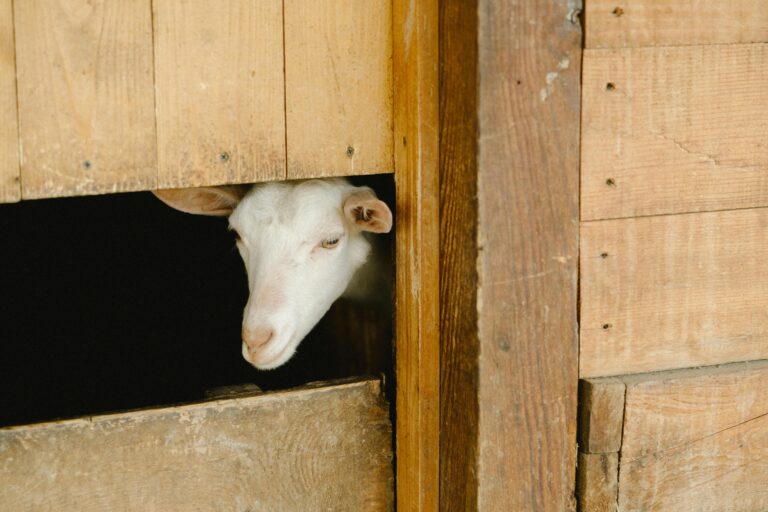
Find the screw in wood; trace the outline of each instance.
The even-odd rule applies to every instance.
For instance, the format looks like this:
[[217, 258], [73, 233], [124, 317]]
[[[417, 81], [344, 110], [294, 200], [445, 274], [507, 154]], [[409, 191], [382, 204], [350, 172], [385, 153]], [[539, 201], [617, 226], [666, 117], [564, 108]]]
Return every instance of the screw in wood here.
[[605, 183], [609, 186], [614, 187], [616, 186], [616, 182], [614, 178], [608, 178]]
[[91, 161], [89, 160], [84, 160], [82, 163], [82, 167], [86, 170], [87, 170], [91, 169], [92, 165]]
[[617, 6], [612, 12], [612, 14], [616, 17], [621, 17], [624, 13], [624, 11], [622, 7]]
[[352, 146], [348, 146], [348, 147], [346, 150], [346, 155], [351, 158], [354, 154], [355, 151], [353, 147]]
[[614, 91], [616, 88], [615, 84], [611, 82], [608, 82], [606, 85], [606, 91]]
[[222, 152], [219, 154], [219, 158], [220, 162], [225, 163], [229, 161], [230, 157], [230, 155], [226, 152]]

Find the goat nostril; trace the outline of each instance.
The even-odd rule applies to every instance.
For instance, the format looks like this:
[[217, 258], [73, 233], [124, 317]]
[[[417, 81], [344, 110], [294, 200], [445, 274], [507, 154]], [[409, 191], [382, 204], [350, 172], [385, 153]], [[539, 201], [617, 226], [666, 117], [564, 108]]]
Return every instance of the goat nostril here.
[[261, 349], [268, 343], [269, 343], [274, 336], [274, 330], [270, 328], [258, 328], [251, 330], [244, 330], [243, 335], [244, 341], [251, 351], [255, 351]]

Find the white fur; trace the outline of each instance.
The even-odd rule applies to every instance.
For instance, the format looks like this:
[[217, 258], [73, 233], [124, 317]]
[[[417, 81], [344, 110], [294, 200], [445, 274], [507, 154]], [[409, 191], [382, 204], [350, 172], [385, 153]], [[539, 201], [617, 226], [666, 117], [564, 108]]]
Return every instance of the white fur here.
[[[341, 209], [345, 199], [359, 189], [341, 178], [290, 183], [271, 183], [256, 185], [240, 202], [230, 216], [230, 226], [242, 237], [237, 245], [246, 267], [250, 292], [243, 319], [243, 357], [259, 369], [270, 369], [282, 365], [292, 357], [301, 341], [324, 315], [335, 300], [345, 292], [357, 270], [365, 263], [371, 248], [362, 231]], [[255, 347], [250, 335], [272, 331], [273, 335], [262, 347]], [[339, 242], [334, 248], [323, 248], [323, 241], [339, 237]]]

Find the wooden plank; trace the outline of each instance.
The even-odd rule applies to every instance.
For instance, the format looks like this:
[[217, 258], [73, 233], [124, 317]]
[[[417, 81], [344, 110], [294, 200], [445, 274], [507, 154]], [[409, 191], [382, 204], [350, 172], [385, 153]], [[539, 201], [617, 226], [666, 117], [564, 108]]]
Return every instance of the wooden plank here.
[[768, 275], [765, 271], [765, 261], [768, 254], [768, 209], [753, 209], [583, 223], [581, 230], [581, 301], [580, 374], [582, 378], [686, 367], [756, 359], [768, 357], [768, 310], [764, 299], [768, 294]]
[[156, 183], [156, 148], [151, 13], [149, 0], [129, 0], [117, 2], [76, 0], [69, 2], [30, 0], [15, 3], [15, 20], [22, 186], [22, 197], [30, 198], [120, 192], [153, 188]]
[[438, 0], [397, 0], [393, 2], [394, 136], [397, 143], [394, 149], [396, 191], [396, 344], [395, 349], [397, 431], [397, 511], [438, 511], [439, 475], [439, 380], [440, 376], [439, 269], [439, 226], [438, 123]]
[[479, 133], [477, 112], [478, 10], [477, 0], [444, 0], [439, 2], [440, 16], [439, 40], [440, 56], [440, 167], [439, 171], [440, 191], [440, 404], [440, 509], [445, 512], [460, 512], [477, 510], [478, 488], [478, 362], [479, 351], [477, 294], [478, 286], [477, 257], [477, 142]]
[[583, 78], [584, 88], [582, 171], [582, 220], [589, 220], [670, 213], [717, 210], [768, 205], [768, 146], [765, 142], [768, 122], [768, 44], [614, 50], [592, 50], [585, 53]]
[[616, 378], [587, 379], [579, 382], [579, 450], [585, 453], [605, 453], [618, 452], [621, 448], [624, 417], [624, 404], [626, 387], [623, 381]]
[[635, 0], [624, 2], [613, 0], [590, 0], [585, 3], [585, 17], [586, 21], [585, 42], [587, 48], [623, 47], [764, 42], [768, 41], [768, 11], [764, 0], [669, 0]]
[[229, 0], [217, 2], [214, 10], [205, 0], [154, 2], [154, 17], [156, 72], [159, 187], [171, 188], [284, 179], [286, 175], [282, 5], [280, 0], [253, 1]]
[[580, 106], [581, 33], [571, 2], [563, 0], [478, 1], [478, 124], [478, 290], [479, 340], [479, 477], [478, 510], [528, 510], [561, 512], [575, 509], [574, 498], [576, 450], [577, 355], [576, 314], [578, 239], [579, 114]]
[[369, 0], [363, 4], [355, 0], [285, 0], [285, 78], [288, 174], [289, 179], [393, 172], [392, 115], [393, 104], [392, 77], [392, 2], [387, 0]]
[[181, 511], [248, 510], [392, 510], [391, 432], [387, 408], [376, 380], [348, 384], [297, 390], [169, 408], [119, 414], [0, 430], [0, 482], [3, 510], [78, 510], [83, 512], [109, 510]]
[[618, 453], [611, 453], [589, 454], [580, 452], [578, 456], [577, 479], [577, 495], [579, 510], [586, 512], [618, 512], [618, 487], [619, 457]]
[[705, 512], [724, 511], [751, 511], [768, 509], [768, 464], [768, 382], [768, 360], [755, 363], [735, 364], [720, 367], [653, 374], [627, 379], [626, 414], [619, 480], [619, 508], [623, 511], [695, 510]]
[[768, 412], [768, 361], [763, 360], [745, 363], [734, 363], [721, 366], [651, 373], [623, 378], [627, 385], [627, 394], [625, 428], [625, 439], [622, 445], [622, 456], [630, 459], [640, 457], [690, 443], [714, 433], [732, 428]]
[[12, 0], [2, 0], [0, 4], [0, 203], [18, 201], [20, 197], [20, 173], [18, 151], [18, 133], [14, 37], [12, 5]]

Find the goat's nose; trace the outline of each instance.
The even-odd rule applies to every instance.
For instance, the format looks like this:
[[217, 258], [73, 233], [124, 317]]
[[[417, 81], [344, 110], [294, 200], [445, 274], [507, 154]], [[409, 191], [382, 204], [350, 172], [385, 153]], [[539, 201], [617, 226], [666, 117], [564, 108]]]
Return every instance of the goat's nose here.
[[260, 326], [253, 329], [244, 329], [242, 334], [243, 340], [251, 351], [257, 351], [267, 344], [274, 336], [274, 330], [270, 327], [264, 326]]

